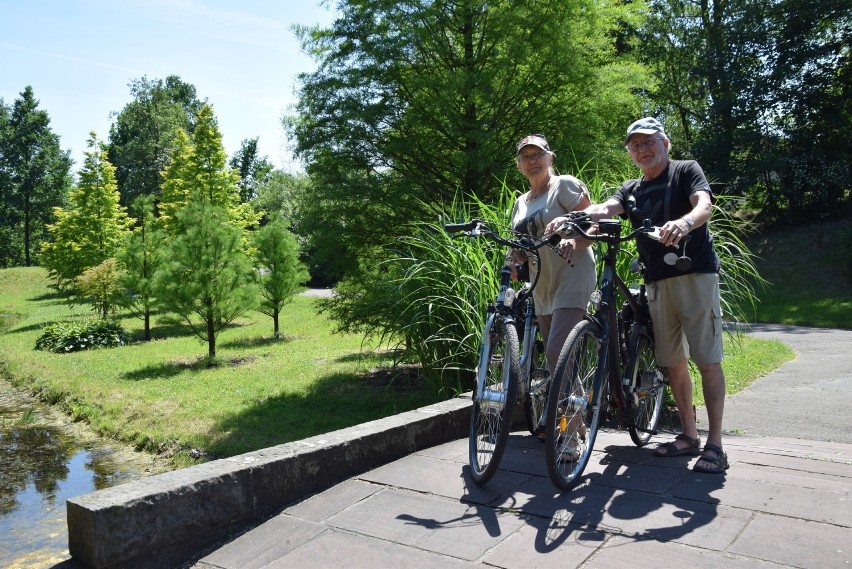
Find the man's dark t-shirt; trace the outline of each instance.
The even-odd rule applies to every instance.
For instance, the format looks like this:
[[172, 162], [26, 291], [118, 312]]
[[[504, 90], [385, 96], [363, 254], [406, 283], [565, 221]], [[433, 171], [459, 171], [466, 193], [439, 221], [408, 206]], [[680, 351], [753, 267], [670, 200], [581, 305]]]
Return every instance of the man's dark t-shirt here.
[[[689, 198], [695, 191], [705, 191], [712, 194], [702, 169], [696, 161], [685, 161], [673, 160], [659, 176], [651, 180], [638, 179], [626, 181], [613, 197], [620, 202], [633, 226], [638, 227], [648, 218], [654, 226], [660, 226], [668, 221], [675, 220], [689, 213], [693, 208]], [[647, 268], [646, 281], [653, 282], [690, 273], [719, 273], [719, 260], [713, 245], [713, 238], [706, 223], [690, 232], [690, 241], [686, 244], [685, 254], [692, 259], [692, 267], [685, 272], [676, 268], [675, 261], [683, 251], [683, 240], [679, 249], [668, 246], [641, 234], [637, 235], [637, 247], [640, 257]]]

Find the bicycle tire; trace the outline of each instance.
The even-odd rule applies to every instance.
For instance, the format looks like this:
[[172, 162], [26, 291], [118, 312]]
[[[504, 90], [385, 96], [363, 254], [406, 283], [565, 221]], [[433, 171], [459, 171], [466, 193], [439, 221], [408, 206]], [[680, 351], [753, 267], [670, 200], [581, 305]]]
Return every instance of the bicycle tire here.
[[667, 381], [665, 371], [656, 364], [653, 339], [647, 334], [639, 333], [631, 343], [629, 358], [630, 390], [632, 414], [632, 420], [628, 428], [632, 440], [638, 446], [645, 446], [653, 435], [661, 416]]
[[545, 424], [546, 434], [545, 452], [548, 474], [555, 485], [565, 491], [573, 489], [582, 479], [582, 475], [591, 455], [603, 412], [607, 386], [606, 375], [607, 369], [606, 362], [598, 362], [602, 331], [598, 325], [585, 319], [570, 332], [561, 351], [550, 388]]
[[519, 372], [517, 332], [515, 326], [500, 318], [494, 318], [484, 332], [482, 348], [480, 363], [477, 373], [477, 386], [474, 394], [470, 425], [469, 454], [470, 473], [474, 483], [483, 484], [490, 480], [496, 472], [505, 449], [511, 429], [514, 406], [517, 398], [517, 387]]
[[524, 386], [523, 401], [525, 425], [531, 434], [536, 435], [543, 431], [543, 422], [549, 389], [550, 379], [543, 339], [538, 326], [534, 324], [533, 344], [531, 350], [527, 374], [527, 380]]

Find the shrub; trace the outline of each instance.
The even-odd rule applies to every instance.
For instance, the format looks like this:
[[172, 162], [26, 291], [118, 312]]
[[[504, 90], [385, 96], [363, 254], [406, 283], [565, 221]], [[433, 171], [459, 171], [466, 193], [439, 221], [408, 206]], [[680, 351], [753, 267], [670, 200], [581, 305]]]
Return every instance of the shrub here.
[[96, 348], [121, 346], [129, 343], [129, 335], [118, 322], [103, 320], [82, 320], [78, 321], [62, 321], [45, 326], [41, 335], [36, 341], [34, 349], [58, 353], [66, 353]]

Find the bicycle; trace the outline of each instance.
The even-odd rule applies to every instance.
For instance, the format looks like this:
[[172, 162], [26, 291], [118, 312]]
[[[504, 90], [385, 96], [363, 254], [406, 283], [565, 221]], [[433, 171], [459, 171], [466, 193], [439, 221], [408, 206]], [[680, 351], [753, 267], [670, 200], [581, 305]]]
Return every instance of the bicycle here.
[[[543, 427], [544, 408], [550, 382], [543, 339], [540, 334], [532, 293], [538, 282], [538, 270], [532, 282], [528, 282], [528, 275], [520, 277], [524, 284], [516, 292], [511, 286], [511, 270], [505, 262], [500, 274], [500, 287], [496, 299], [488, 305], [486, 320], [482, 332], [470, 424], [469, 460], [471, 476], [476, 484], [486, 484], [498, 470], [512, 428], [514, 409], [520, 397], [523, 404], [525, 425], [532, 435], [539, 433]], [[490, 228], [484, 220], [474, 219], [465, 223], [444, 225], [448, 233], [465, 232], [458, 237], [488, 238], [499, 244], [531, 254], [530, 263], [540, 266], [541, 259], [539, 249], [544, 246], [554, 247], [560, 238], [557, 234], [544, 240], [515, 231], [515, 239], [505, 238]]]
[[[665, 369], [658, 366], [654, 356], [654, 337], [644, 282], [636, 289], [630, 289], [615, 270], [621, 244], [640, 234], [659, 239], [658, 231], [647, 219], [644, 225], [622, 237], [622, 223], [617, 220], [601, 220], [595, 223], [587, 216], [573, 215], [558, 231], [564, 235], [577, 235], [606, 245], [599, 272], [599, 288], [592, 294], [591, 303], [595, 308], [569, 333], [556, 365], [545, 416], [545, 452], [549, 476], [557, 487], [569, 491], [578, 484], [590, 457], [602, 419], [615, 420], [619, 428], [626, 428], [636, 446], [645, 446], [656, 432], [661, 413], [668, 378]], [[679, 263], [685, 269], [690, 261], [683, 248]], [[644, 268], [640, 264], [632, 268], [644, 276]], [[588, 233], [593, 224], [598, 231]], [[624, 300], [618, 307], [619, 293]]]

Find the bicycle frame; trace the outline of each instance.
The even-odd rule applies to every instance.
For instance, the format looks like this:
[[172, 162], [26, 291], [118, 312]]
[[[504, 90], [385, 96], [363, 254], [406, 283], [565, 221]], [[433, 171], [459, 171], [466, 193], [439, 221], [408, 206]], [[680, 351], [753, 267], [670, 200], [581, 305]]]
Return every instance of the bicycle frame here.
[[[605, 231], [606, 238], [591, 236], [580, 230], [584, 237], [606, 243], [607, 249], [600, 263], [601, 266], [596, 310], [585, 317], [599, 326], [606, 341], [601, 343], [598, 353], [599, 361], [607, 362], [605, 366], [601, 366], [597, 369], [594, 385], [595, 390], [606, 389], [601, 393], [614, 395], [617, 407], [621, 413], [622, 426], [627, 426], [627, 422], [632, 421], [632, 398], [627, 396], [632, 380], [629, 374], [628, 356], [631, 340], [638, 333], [652, 334], [650, 318], [645, 301], [645, 286], [643, 282], [635, 295], [616, 272], [617, 257], [621, 250], [620, 244], [634, 236], [638, 231], [633, 231], [627, 237], [621, 238], [622, 227], [619, 221], [603, 220], [599, 224]], [[618, 309], [619, 292], [634, 313], [634, 319], [628, 330], [619, 321], [620, 313]], [[602, 404], [606, 404], [609, 398], [601, 397]]]
[[[473, 394], [469, 454], [472, 480], [478, 484], [483, 484], [491, 478], [498, 468], [511, 430], [514, 407], [519, 398], [527, 405], [534, 352], [537, 324], [532, 293], [539, 279], [538, 270], [532, 283], [526, 283], [517, 292], [511, 288], [511, 270], [505, 263], [500, 272], [499, 292], [494, 302], [489, 303], [481, 340], [479, 360], [476, 372], [476, 384]], [[448, 232], [464, 231], [466, 237], [487, 237], [499, 244], [524, 251], [533, 255], [540, 267], [540, 254], [538, 249], [546, 245], [554, 246], [549, 239], [539, 239], [515, 232], [516, 239], [503, 238], [482, 220], [473, 220], [465, 223], [444, 225]], [[519, 362], [519, 328], [523, 324], [523, 364]], [[536, 417], [533, 422], [540, 425], [540, 417]]]

